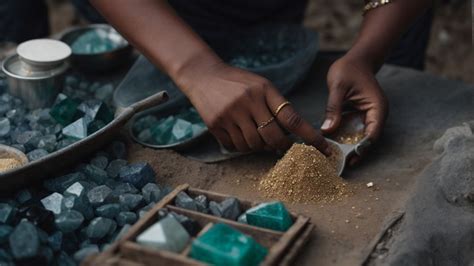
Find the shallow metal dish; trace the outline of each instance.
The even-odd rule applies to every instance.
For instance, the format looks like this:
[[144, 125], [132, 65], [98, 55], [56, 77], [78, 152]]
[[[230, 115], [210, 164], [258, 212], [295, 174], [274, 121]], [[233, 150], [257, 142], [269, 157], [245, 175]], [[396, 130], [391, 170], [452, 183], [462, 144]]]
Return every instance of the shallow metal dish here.
[[112, 140], [114, 136], [118, 135], [122, 127], [137, 113], [165, 102], [168, 98], [167, 92], [160, 92], [121, 110], [122, 111], [116, 114], [114, 120], [101, 129], [86, 138], [79, 141], [67, 147], [52, 153], [38, 160], [29, 163], [20, 168], [0, 174], [0, 191], [4, 192], [16, 188], [37, 182], [57, 173], [76, 163], [88, 155], [91, 154]]
[[132, 57], [132, 47], [114, 28], [107, 24], [93, 24], [85, 26], [72, 28], [61, 34], [60, 33], [59, 39], [71, 46], [78, 37], [88, 31], [105, 31], [109, 34], [117, 35], [117, 43], [119, 44], [118, 48], [113, 49], [103, 53], [85, 54], [80, 54], [73, 51], [70, 59], [73, 67], [76, 67], [80, 70], [85, 72], [108, 71], [118, 68], [129, 62]]
[[132, 118], [130, 122], [129, 133], [133, 140], [142, 145], [158, 149], [167, 149], [182, 150], [202, 140], [210, 134], [207, 128], [201, 133], [191, 138], [171, 144], [163, 145], [152, 144], [144, 142], [138, 139], [135, 135], [133, 131], [133, 126], [136, 120], [144, 116], [148, 115], [152, 115], [160, 119], [172, 115], [176, 114], [184, 108], [179, 106], [173, 105], [168, 105], [168, 107], [164, 109], [160, 109], [158, 113], [154, 108], [153, 108], [140, 113]]

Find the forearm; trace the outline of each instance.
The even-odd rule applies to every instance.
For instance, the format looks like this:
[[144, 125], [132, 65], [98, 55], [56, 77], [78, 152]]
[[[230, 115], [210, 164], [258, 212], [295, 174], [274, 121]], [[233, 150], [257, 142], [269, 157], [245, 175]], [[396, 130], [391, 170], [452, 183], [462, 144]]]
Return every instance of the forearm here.
[[383, 63], [385, 58], [396, 44], [401, 36], [410, 26], [414, 21], [430, 4], [432, 0], [395, 0], [391, 3], [369, 11], [364, 17], [361, 29], [355, 42], [347, 55], [350, 58], [354, 58], [364, 60], [372, 67], [375, 73]]
[[127, 0], [91, 0], [91, 2], [110, 23], [135, 47], [142, 52], [145, 56], [169, 75], [177, 82], [178, 82], [187, 67], [195, 65], [215, 64], [220, 62], [219, 58], [205, 42], [184, 22], [164, 0], [140, 0], [139, 2]]

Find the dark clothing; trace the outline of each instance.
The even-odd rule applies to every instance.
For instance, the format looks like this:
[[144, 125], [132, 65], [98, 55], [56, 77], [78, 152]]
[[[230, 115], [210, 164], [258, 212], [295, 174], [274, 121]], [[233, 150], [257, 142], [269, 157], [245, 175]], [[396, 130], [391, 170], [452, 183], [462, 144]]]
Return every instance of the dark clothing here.
[[[260, 24], [271, 23], [301, 23], [304, 17], [307, 0], [173, 0], [168, 0], [180, 16], [199, 34], [209, 43], [218, 43], [222, 40], [230, 38], [239, 32], [245, 31], [250, 27]], [[0, 41], [10, 41], [18, 43], [29, 39], [47, 36], [49, 32], [47, 13], [47, 8], [43, 0], [0, 0]], [[429, 10], [419, 18], [404, 36], [385, 62], [389, 63], [423, 70], [425, 57], [433, 16], [433, 11]], [[71, 0], [74, 5], [84, 17], [93, 23], [104, 23], [104, 19], [100, 15], [86, 0]]]

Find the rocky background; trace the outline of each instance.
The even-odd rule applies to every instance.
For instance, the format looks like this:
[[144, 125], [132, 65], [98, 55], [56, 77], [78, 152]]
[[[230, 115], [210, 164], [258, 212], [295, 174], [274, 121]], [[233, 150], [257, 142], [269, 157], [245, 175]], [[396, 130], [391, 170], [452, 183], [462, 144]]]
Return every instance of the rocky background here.
[[[451, 79], [462, 80], [469, 83], [474, 84], [474, 76], [472, 72], [474, 68], [474, 52], [472, 40], [473, 21], [471, 15], [471, 0], [435, 0], [435, 15], [426, 64], [428, 71]], [[346, 0], [342, 1], [324, 0], [309, 0], [309, 6], [307, 10], [305, 25], [320, 32], [321, 36], [321, 49], [326, 50], [345, 50], [349, 48], [357, 33], [362, 19], [361, 12], [363, 5], [363, 0]], [[57, 32], [70, 25], [83, 23], [70, 4], [68, 0], [48, 0], [51, 11], [50, 16], [52, 31]]]

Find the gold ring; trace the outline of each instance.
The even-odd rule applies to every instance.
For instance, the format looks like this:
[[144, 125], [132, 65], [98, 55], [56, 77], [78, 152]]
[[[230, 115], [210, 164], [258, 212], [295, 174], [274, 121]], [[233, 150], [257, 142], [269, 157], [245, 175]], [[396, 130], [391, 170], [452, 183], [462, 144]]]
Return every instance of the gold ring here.
[[257, 128], [259, 130], [267, 126], [275, 120], [275, 117], [272, 116], [271, 118], [264, 122], [260, 124]]
[[288, 105], [292, 105], [291, 104], [289, 101], [286, 101], [284, 102], [278, 106], [275, 112], [274, 113], [275, 118], [283, 108]]

